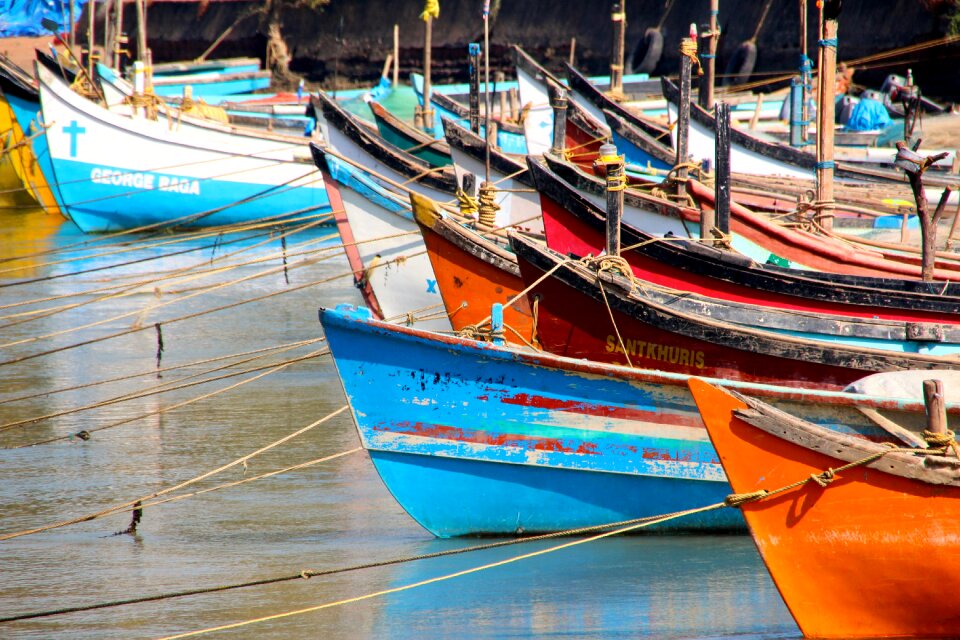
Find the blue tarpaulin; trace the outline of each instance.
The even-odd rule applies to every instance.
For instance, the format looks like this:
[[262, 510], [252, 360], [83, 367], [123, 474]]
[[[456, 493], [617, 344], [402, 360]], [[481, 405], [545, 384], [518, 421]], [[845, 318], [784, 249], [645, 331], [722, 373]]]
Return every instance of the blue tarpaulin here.
[[846, 124], [847, 129], [855, 131], [870, 131], [885, 129], [892, 121], [886, 107], [879, 101], [867, 98], [862, 98], [854, 107], [849, 119]]
[[[61, 25], [60, 33], [66, 33], [69, 29], [70, 0], [0, 0], [0, 37], [31, 36], [50, 35], [48, 31], [41, 25], [41, 20], [46, 18]], [[74, 0], [74, 19], [79, 20], [81, 12], [86, 0]]]

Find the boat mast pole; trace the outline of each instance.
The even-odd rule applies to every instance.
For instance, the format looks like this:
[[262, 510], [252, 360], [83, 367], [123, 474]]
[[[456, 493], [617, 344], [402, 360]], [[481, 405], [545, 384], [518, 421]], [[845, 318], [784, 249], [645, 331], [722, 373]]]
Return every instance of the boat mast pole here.
[[484, 39], [484, 62], [485, 68], [484, 91], [485, 121], [485, 136], [486, 140], [485, 149], [485, 182], [490, 183], [490, 155], [491, 135], [492, 131], [491, 126], [491, 111], [489, 87], [490, 80], [489, 75], [489, 24], [490, 0], [485, 0], [483, 7]]
[[715, 100], [714, 85], [715, 87], [716, 54], [720, 32], [718, 26], [719, 0], [710, 0], [709, 30], [700, 36], [707, 45], [707, 52], [700, 55], [701, 58], [706, 60], [705, 69], [705, 75], [701, 80], [699, 95], [699, 105], [708, 110], [713, 108]]
[[625, 47], [626, 16], [625, 7], [625, 0], [614, 0], [611, 18], [613, 25], [613, 45], [611, 53], [610, 72], [610, 95], [619, 96], [623, 94], [624, 57]]
[[801, 51], [800, 60], [801, 88], [801, 112], [800, 139], [802, 144], [808, 141], [808, 125], [810, 118], [808, 100], [808, 92], [811, 80], [811, 62], [808, 56], [808, 44], [807, 40], [808, 30], [808, 13], [807, 0], [800, 0], [799, 4], [800, 8], [799, 22], [800, 32], [800, 47]]
[[94, 55], [95, 33], [95, 4], [94, 0], [88, 0], [87, 6], [88, 18], [87, 41], [87, 60], [88, 74], [92, 77], [94, 69]]
[[833, 182], [835, 164], [834, 159], [835, 83], [836, 71], [839, 0], [833, 0], [823, 3], [818, 3], [820, 20], [818, 101], [817, 136], [818, 140], [816, 170], [818, 219], [821, 225], [829, 231], [833, 227], [833, 213], [835, 208]]
[[425, 23], [423, 62], [424, 70], [423, 105], [415, 110], [415, 125], [426, 131], [432, 131], [434, 123], [434, 116], [431, 104], [431, 96], [432, 92], [431, 79], [432, 55], [432, 20], [439, 16], [439, 0], [426, 0], [426, 4], [421, 16]]

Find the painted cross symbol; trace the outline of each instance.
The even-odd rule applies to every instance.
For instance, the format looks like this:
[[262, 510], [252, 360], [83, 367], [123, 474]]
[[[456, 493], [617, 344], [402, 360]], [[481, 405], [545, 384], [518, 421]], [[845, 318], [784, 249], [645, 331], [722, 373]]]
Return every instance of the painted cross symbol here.
[[87, 132], [85, 128], [79, 126], [77, 120], [72, 120], [69, 126], [64, 127], [63, 131], [71, 137], [70, 148], [70, 157], [76, 157], [77, 153], [77, 135]]
[[427, 293], [437, 293], [436, 288], [437, 281], [433, 280], [427, 279]]

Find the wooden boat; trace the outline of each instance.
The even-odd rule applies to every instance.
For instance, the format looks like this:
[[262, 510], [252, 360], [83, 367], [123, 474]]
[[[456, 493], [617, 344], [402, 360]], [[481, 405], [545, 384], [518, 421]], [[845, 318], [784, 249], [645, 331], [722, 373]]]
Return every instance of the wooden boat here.
[[[761, 139], [735, 127], [730, 128], [731, 153], [731, 167], [734, 172], [763, 175], [775, 175], [809, 179], [814, 176], [816, 161], [814, 154], [786, 145]], [[715, 120], [706, 110], [691, 101], [688, 144], [691, 156], [696, 160], [715, 157]], [[891, 169], [871, 166], [861, 163], [837, 162], [834, 174], [836, 178], [854, 180], [860, 182], [904, 183], [908, 180], [902, 172]], [[929, 172], [924, 177], [928, 200], [935, 203], [939, 201], [943, 187], [950, 185], [956, 187], [960, 182], [960, 178]], [[679, 99], [679, 89], [667, 79], [662, 79], [663, 92], [675, 115]], [[950, 196], [953, 203], [958, 201], [955, 193]], [[671, 134], [676, 137], [675, 129]]]
[[452, 167], [433, 167], [426, 162], [388, 143], [350, 114], [324, 92], [311, 96], [311, 104], [307, 114], [316, 118], [326, 144], [339, 154], [395, 182], [408, 184], [411, 189], [436, 200], [444, 201], [453, 197], [457, 188], [456, 176]]
[[[806, 638], [955, 638], [958, 630], [956, 582], [960, 566], [955, 544], [960, 532], [960, 462], [951, 451], [941, 456], [919, 449], [893, 452], [881, 445], [826, 429], [752, 399], [730, 393], [704, 381], [690, 380], [690, 387], [734, 491], [740, 494], [775, 490], [816, 476], [824, 485], [809, 481], [779, 494], [740, 506], [754, 541], [780, 593]], [[835, 473], [830, 471], [861, 460], [874, 455], [878, 459]]]
[[330, 208], [323, 183], [309, 159], [303, 139], [264, 133], [253, 135], [222, 124], [193, 121], [181, 131], [167, 120], [122, 117], [76, 94], [42, 61], [37, 66], [44, 122], [50, 123], [45, 132], [60, 202], [76, 225], [86, 232], [101, 232], [149, 226], [205, 226], [238, 223], [316, 213]]
[[[435, 122], [434, 127], [434, 137], [443, 138], [442, 118], [447, 118], [458, 122], [461, 126], [469, 127], [469, 109], [441, 92], [431, 92], [431, 105], [434, 111]], [[497, 123], [497, 146], [508, 153], [523, 154], [527, 152], [527, 147], [523, 127], [500, 119]], [[410, 78], [417, 98], [422, 106], [424, 101], [423, 94], [423, 76], [411, 72]], [[485, 127], [481, 125], [480, 135], [485, 137]]]
[[[721, 501], [730, 491], [706, 438], [683, 375], [615, 366], [432, 333], [373, 320], [365, 309], [323, 309], [319, 315], [362, 441], [383, 482], [398, 502], [422, 526], [437, 536], [529, 534], [616, 522]], [[841, 393], [732, 382], [724, 383], [823, 425], [879, 441], [896, 439], [879, 425], [897, 423], [896, 433], [916, 433], [924, 427], [922, 403]], [[667, 523], [660, 530], [713, 530], [742, 528], [739, 514], [728, 509]], [[953, 420], [960, 407], [949, 407]], [[879, 424], [866, 416], [881, 416]]]
[[272, 80], [271, 72], [260, 69], [260, 59], [247, 57], [209, 60], [203, 61], [177, 62], [154, 64], [152, 70], [153, 91], [160, 96], [183, 96], [186, 87], [190, 87], [195, 98], [203, 98], [248, 93], [269, 88]]
[[452, 164], [452, 160], [449, 147], [445, 141], [439, 140], [404, 122], [395, 116], [375, 100], [367, 101], [372, 113], [381, 137], [387, 142], [398, 148], [408, 152], [435, 167], [440, 167]]
[[520, 295], [524, 287], [515, 256], [503, 245], [471, 229], [441, 210], [434, 201], [411, 192], [410, 199], [414, 216], [420, 229], [447, 315], [454, 330], [458, 332], [489, 323], [490, 311], [494, 303], [504, 304], [519, 296], [515, 303], [504, 308], [505, 341], [516, 344], [530, 344], [535, 342], [532, 312], [525, 296]]
[[39, 122], [39, 93], [31, 76], [4, 57], [0, 56], [0, 91], [13, 118], [10, 123], [10, 127], [23, 143], [18, 149], [13, 168], [19, 176], [22, 187], [27, 189], [33, 200], [47, 212], [53, 214], [62, 213], [56, 191], [50, 188], [52, 169], [45, 137]]
[[321, 146], [311, 143], [310, 148], [327, 187], [336, 223], [357, 288], [361, 291], [365, 304], [382, 319], [406, 319], [407, 323], [438, 331], [450, 331], [451, 325], [443, 309], [436, 277], [411, 212], [408, 194], [387, 188], [363, 171], [325, 152]]
[[[862, 320], [819, 314], [791, 318], [753, 305], [725, 311], [722, 304], [697, 308], [698, 299], [691, 294], [664, 291], [579, 261], [569, 260], [518, 235], [511, 235], [511, 244], [516, 252], [528, 297], [538, 296], [537, 335], [544, 350], [561, 355], [728, 379], [815, 388], [838, 389], [869, 373], [910, 369], [960, 368], [960, 358], [952, 344], [939, 351], [933, 343], [911, 340], [907, 323]], [[727, 322], [706, 314], [726, 314]]]
[[[520, 223], [527, 231], [542, 232], [542, 223], [540, 219], [540, 203], [522, 157], [513, 157], [492, 146], [490, 150], [490, 180], [498, 189], [495, 201], [500, 208], [496, 215], [497, 226], [503, 227], [513, 223]], [[458, 181], [462, 184], [467, 173], [473, 175], [476, 186], [485, 180], [487, 143], [480, 136], [444, 117], [443, 121], [446, 138], [450, 146]]]
[[[851, 276], [830, 278], [825, 275], [756, 262], [735, 252], [676, 237], [664, 242], [624, 221], [621, 227], [622, 255], [630, 265], [635, 276], [651, 283], [725, 300], [765, 305], [775, 308], [914, 322], [960, 323], [960, 286], [954, 284]], [[548, 156], [546, 162], [530, 161], [529, 168], [540, 195], [547, 245], [562, 255], [579, 257], [602, 254], [606, 241], [606, 211], [566, 180], [577, 175], [569, 164], [559, 162]], [[678, 215], [675, 203], [650, 197], [651, 206], [661, 207], [665, 216]]]
[[610, 111], [616, 114], [639, 130], [656, 139], [665, 139], [669, 134], [669, 128], [656, 120], [644, 117], [627, 109], [618, 102], [612, 99], [573, 66], [565, 64], [567, 82], [571, 90], [572, 98], [588, 111], [597, 122], [607, 122], [603, 111]]

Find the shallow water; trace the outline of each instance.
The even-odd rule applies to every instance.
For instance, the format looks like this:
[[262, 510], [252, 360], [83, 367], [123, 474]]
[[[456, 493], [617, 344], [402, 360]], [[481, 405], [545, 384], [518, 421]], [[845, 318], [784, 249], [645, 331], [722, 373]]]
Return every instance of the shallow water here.
[[[212, 238], [182, 240], [170, 235], [157, 239], [171, 244], [53, 264], [41, 263], [82, 256], [80, 251], [0, 263], [0, 424], [71, 410], [211, 369], [217, 362], [156, 375], [157, 336], [153, 323], [162, 322], [163, 368], [322, 336], [316, 309], [342, 302], [360, 303], [348, 277], [174, 323], [185, 315], [346, 274], [348, 265], [332, 239], [325, 260], [282, 274], [278, 238], [254, 248], [263, 237], [211, 248]], [[395, 504], [362, 451], [303, 469], [145, 509], [135, 535], [112, 535], [128, 527], [129, 512], [0, 542], [0, 617], [289, 575], [461, 548], [486, 541], [433, 539]], [[406, 590], [209, 634], [213, 637], [260, 638], [501, 637], [797, 638], [798, 632], [747, 536], [635, 536], [598, 541]], [[259, 374], [254, 373], [0, 430], [0, 485], [0, 535], [58, 522], [133, 500], [218, 468], [294, 432], [344, 406], [344, 397], [329, 355], [300, 362], [229, 391], [180, 407], [175, 405]], [[541, 542], [215, 593], [0, 624], [0, 638], [154, 638], [284, 613], [398, 588], [555, 545]], [[359, 443], [348, 412], [287, 443], [183, 491], [187, 493], [357, 448]], [[227, 262], [257, 257], [266, 261], [187, 281], [144, 285], [128, 296], [100, 301], [21, 324], [12, 314], [38, 307], [10, 307], [14, 302], [90, 290], [114, 282], [143, 282], [167, 270], [194, 268], [245, 246], [250, 249]], [[89, 241], [66, 223], [39, 212], [0, 211], [0, 258]], [[314, 344], [207, 375], [221, 375], [306, 354], [325, 345]], [[136, 373], [146, 374], [126, 381], [61, 393], [52, 392], [85, 383]], [[325, 238], [330, 228], [288, 238], [291, 268], [300, 242]], [[93, 432], [90, 440], [75, 438], [24, 448], [8, 448], [83, 431]], [[212, 291], [204, 288], [275, 268], [267, 276]], [[65, 347], [139, 326], [146, 330], [73, 348]], [[161, 259], [75, 275], [67, 274], [158, 255]], [[11, 360], [58, 348], [63, 351], [10, 364]], [[151, 308], [192, 292], [200, 294], [187, 301]], [[43, 307], [78, 302], [72, 298], [43, 303]], [[10, 398], [43, 394], [13, 403]], [[105, 319], [102, 325], [73, 329]]]

